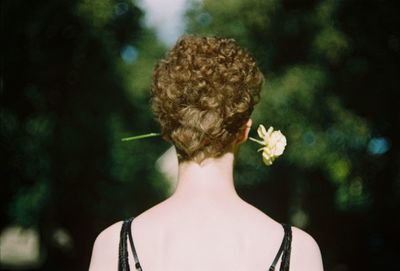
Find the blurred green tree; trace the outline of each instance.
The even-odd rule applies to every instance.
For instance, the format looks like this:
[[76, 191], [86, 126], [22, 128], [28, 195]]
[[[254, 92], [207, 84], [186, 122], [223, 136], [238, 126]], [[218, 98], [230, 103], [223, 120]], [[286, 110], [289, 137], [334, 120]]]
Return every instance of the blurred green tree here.
[[[121, 142], [120, 138], [130, 133], [141, 133], [156, 129], [147, 105], [148, 95], [145, 91], [145, 85], [149, 86], [150, 67], [164, 50], [151, 32], [141, 27], [142, 11], [131, 1], [114, 1], [110, 0], [92, 1], [44, 1], [35, 2], [7, 1], [2, 4], [4, 27], [8, 35], [4, 42], [4, 73], [2, 77], [1, 104], [2, 179], [1, 200], [1, 228], [12, 223], [39, 229], [44, 260], [42, 270], [87, 270], [92, 246], [95, 236], [110, 223], [135, 214], [151, 206], [164, 196], [166, 189], [154, 167], [154, 162], [165, 146], [161, 144], [152, 144], [151, 140], [138, 144]], [[62, 247], [56, 234], [60, 228], [70, 236], [70, 245]], [[145, 72], [137, 70], [139, 65], [142, 69], [145, 62]]]
[[[254, 55], [266, 77], [266, 82], [261, 101], [253, 115], [254, 124], [262, 123], [280, 129], [287, 135], [288, 143], [286, 152], [272, 168], [264, 168], [251, 142], [242, 147], [237, 172], [240, 193], [251, 202], [279, 220], [287, 221], [308, 231], [320, 242], [327, 270], [344, 266], [345, 270], [355, 268], [372, 269], [384, 266], [391, 268], [398, 265], [389, 263], [391, 257], [395, 250], [394, 242], [389, 234], [400, 222], [396, 217], [394, 224], [379, 223], [393, 216], [393, 212], [399, 209], [399, 162], [398, 131], [399, 115], [396, 108], [396, 88], [399, 84], [398, 70], [399, 60], [399, 31], [395, 27], [398, 23], [397, 9], [391, 1], [347, 1], [325, 0], [318, 1], [242, 0], [214, 1], [191, 1], [191, 8], [187, 14], [189, 33], [221, 36], [234, 38]], [[362, 260], [359, 255], [373, 255], [369, 261]]]

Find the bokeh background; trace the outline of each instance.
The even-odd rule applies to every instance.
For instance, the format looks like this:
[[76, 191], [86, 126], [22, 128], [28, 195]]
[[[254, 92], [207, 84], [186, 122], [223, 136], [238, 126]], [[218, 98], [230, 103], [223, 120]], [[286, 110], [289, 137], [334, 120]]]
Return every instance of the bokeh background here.
[[[399, 112], [400, 60], [399, 10], [396, 0], [225, 0], [152, 1], [82, 0], [6, 0], [1, 3], [2, 50], [0, 134], [1, 150], [1, 175], [0, 266], [4, 270], [87, 270], [94, 240], [101, 230], [118, 220], [137, 215], [167, 197], [171, 190], [171, 185], [156, 162], [171, 145], [157, 138], [121, 143], [121, 137], [159, 131], [148, 106], [152, 68], [181, 33], [215, 35], [234, 38], [254, 55], [266, 78], [262, 98], [253, 115], [255, 126], [260, 123], [280, 129], [287, 137], [288, 145], [285, 153], [271, 168], [263, 165], [255, 143], [249, 142], [242, 147], [235, 171], [239, 195], [278, 221], [290, 223], [307, 231], [318, 241], [322, 252], [325, 269], [335, 271], [360, 270], [399, 270], [400, 189]], [[178, 12], [168, 14], [169, 9], [179, 3]]]

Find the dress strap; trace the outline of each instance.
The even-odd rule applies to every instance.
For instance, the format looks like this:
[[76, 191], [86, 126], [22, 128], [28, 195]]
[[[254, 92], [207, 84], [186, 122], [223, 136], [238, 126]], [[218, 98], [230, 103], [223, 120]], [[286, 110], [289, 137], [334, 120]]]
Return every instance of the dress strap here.
[[127, 235], [129, 228], [130, 223], [129, 222], [130, 219], [126, 219], [128, 220], [124, 220], [121, 228], [120, 235], [119, 248], [118, 267], [118, 271], [130, 271], [129, 263], [128, 259], [127, 240]]
[[131, 225], [134, 218], [132, 216], [131, 218], [124, 220], [122, 226], [120, 234], [119, 251], [118, 267], [118, 271], [130, 271], [130, 269], [128, 257], [128, 250], [127, 240], [129, 237], [129, 240], [135, 262], [135, 266], [136, 270], [141, 271], [142, 271], [133, 241], [131, 230]]
[[128, 235], [131, 248], [135, 263], [135, 267], [138, 271], [142, 271], [142, 268], [139, 261], [136, 250], [134, 244], [131, 229], [131, 224], [133, 220], [133, 216], [130, 220], [129, 225]]
[[278, 252], [274, 259], [273, 263], [269, 269], [269, 271], [274, 271], [277, 263], [280, 257], [282, 256], [282, 259], [280, 267], [280, 271], [288, 271], [289, 269], [290, 261], [291, 247], [292, 235], [291, 226], [290, 226], [286, 224], [282, 224], [282, 225], [284, 229], [284, 237]]

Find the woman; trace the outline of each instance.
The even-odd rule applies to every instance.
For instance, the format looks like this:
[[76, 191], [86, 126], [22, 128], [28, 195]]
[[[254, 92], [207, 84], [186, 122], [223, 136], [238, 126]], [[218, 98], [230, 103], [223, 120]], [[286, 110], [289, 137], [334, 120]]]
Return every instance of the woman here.
[[250, 116], [254, 106], [258, 100], [263, 78], [252, 57], [231, 39], [186, 36], [180, 39], [166, 57], [156, 66], [153, 74], [152, 97], [152, 108], [160, 125], [163, 138], [173, 143], [177, 151], [179, 163], [178, 185], [173, 195], [161, 203], [146, 211], [135, 218], [114, 224], [102, 232], [95, 241], [90, 267], [90, 271], [130, 270], [160, 271], [217, 270], [275, 270], [299, 270], [316, 271], [323, 270], [320, 252], [317, 244], [308, 234], [294, 227], [284, 227], [259, 210], [242, 200], [235, 191], [233, 173], [234, 157], [240, 145], [247, 140], [252, 123]]

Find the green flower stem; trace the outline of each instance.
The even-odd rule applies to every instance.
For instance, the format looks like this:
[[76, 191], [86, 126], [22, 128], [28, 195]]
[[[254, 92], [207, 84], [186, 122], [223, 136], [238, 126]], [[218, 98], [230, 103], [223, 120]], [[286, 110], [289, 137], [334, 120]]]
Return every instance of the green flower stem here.
[[147, 138], [159, 136], [161, 134], [159, 133], [147, 133], [149, 134], [145, 134], [131, 137], [121, 138], [121, 141], [129, 141], [134, 140]]
[[262, 145], [266, 145], [265, 144], [264, 142], [251, 137], [249, 137], [250, 140]]

